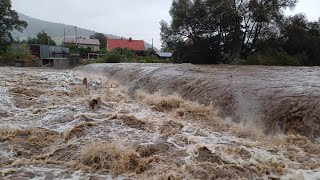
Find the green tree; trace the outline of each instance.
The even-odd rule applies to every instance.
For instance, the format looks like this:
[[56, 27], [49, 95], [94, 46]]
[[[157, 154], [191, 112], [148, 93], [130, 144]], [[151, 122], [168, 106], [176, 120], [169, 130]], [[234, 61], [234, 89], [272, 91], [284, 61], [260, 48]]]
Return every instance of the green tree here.
[[36, 37], [37, 38], [31, 38], [29, 37], [27, 41], [30, 44], [34, 44], [47, 45], [51, 45], [55, 46], [56, 44], [54, 40], [53, 42], [53, 40], [46, 32], [42, 31], [43, 32], [39, 32]]
[[241, 1], [243, 0], [237, 0], [237, 11], [241, 20], [241, 26], [243, 33], [242, 37], [240, 54], [242, 58], [246, 58], [255, 49], [258, 42], [263, 41], [280, 32], [280, 27], [284, 17], [284, 10], [287, 8], [293, 8], [298, 0], [247, 0]]
[[8, 46], [5, 52], [4, 52], [2, 57], [0, 57], [0, 64], [5, 65], [14, 65], [15, 60], [19, 59], [20, 60], [24, 60], [31, 56], [31, 53], [28, 45], [24, 43], [20, 44], [12, 44]]
[[202, 63], [217, 63], [221, 61], [224, 47], [222, 46], [229, 44], [229, 39], [235, 31], [233, 27], [234, 21], [231, 22], [232, 19], [237, 19], [236, 15], [232, 10], [231, 5], [228, 1], [222, 0], [193, 0], [195, 1], [187, 0], [174, 0], [169, 14], [172, 16], [172, 22], [170, 25], [162, 20], [161, 25], [161, 36], [164, 46], [163, 48], [173, 51], [180, 55], [176, 56], [178, 62], [183, 61], [183, 62]]
[[100, 48], [103, 49], [101, 48], [106, 48], [107, 44], [107, 38], [104, 34], [100, 33], [95, 33], [95, 34], [90, 36], [90, 39], [98, 39], [100, 43]]
[[24, 44], [20, 44], [17, 46], [9, 46], [9, 47], [6, 52], [6, 55], [11, 56], [15, 58], [22, 59], [20, 58], [25, 58], [30, 55], [31, 55], [31, 53], [28, 45], [23, 43]]
[[3, 53], [5, 50], [7, 46], [12, 40], [11, 31], [16, 30], [21, 31], [19, 32], [23, 31], [23, 29], [27, 27], [27, 23], [19, 20], [19, 17], [16, 11], [12, 10], [11, 0], [1, 0], [0, 3], [0, 53]]
[[296, 0], [205, 0], [173, 0], [170, 12], [173, 21], [169, 24], [161, 20], [161, 37], [163, 44], [163, 49], [175, 51], [175, 58], [179, 62], [206, 63], [227, 63], [240, 57], [245, 58], [253, 52], [257, 45], [269, 37], [279, 33], [279, 24], [282, 20], [284, 16], [284, 9], [295, 6]]
[[312, 22], [308, 22], [307, 18], [303, 14], [300, 14], [287, 18], [282, 29], [281, 33], [283, 42], [282, 47], [286, 52], [292, 56], [298, 57], [302, 65], [320, 65], [320, 21]]

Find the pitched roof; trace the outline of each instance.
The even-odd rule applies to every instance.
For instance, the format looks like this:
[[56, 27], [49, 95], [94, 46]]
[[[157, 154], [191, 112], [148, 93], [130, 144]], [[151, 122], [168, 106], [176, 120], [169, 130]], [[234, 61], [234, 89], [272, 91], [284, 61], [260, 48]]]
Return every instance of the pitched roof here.
[[[95, 45], [100, 46], [100, 43], [98, 39], [90, 39], [78, 38], [77, 41], [78, 44], [87, 45]], [[66, 38], [64, 42], [65, 43], [75, 44], [76, 43], [76, 39], [74, 38]]]
[[145, 49], [144, 41], [142, 40], [118, 39], [114, 39], [108, 38], [107, 43], [107, 49], [111, 51], [112, 50], [118, 48], [125, 48], [138, 51], [144, 51]]
[[171, 58], [173, 54], [174, 53], [166, 52], [158, 52], [156, 53], [159, 57], [164, 58]]

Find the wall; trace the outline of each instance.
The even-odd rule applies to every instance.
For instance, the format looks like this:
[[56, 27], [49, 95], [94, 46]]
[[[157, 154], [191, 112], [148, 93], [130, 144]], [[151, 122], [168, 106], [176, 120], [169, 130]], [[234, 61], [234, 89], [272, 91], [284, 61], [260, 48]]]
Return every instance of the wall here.
[[89, 48], [94, 51], [96, 51], [94, 52], [100, 51], [100, 46], [92, 45], [79, 45], [79, 48], [85, 48], [85, 49]]
[[56, 69], [66, 69], [70, 68], [70, 64], [69, 66], [70, 62], [69, 59], [65, 58], [61, 58], [57, 59], [54, 59], [53, 62], [53, 67]]

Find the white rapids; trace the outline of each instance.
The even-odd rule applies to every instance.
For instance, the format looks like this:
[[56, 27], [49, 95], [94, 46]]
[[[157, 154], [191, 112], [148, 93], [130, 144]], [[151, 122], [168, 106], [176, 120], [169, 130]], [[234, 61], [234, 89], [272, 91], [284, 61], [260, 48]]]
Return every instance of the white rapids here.
[[[303, 136], [278, 134], [270, 136], [262, 133], [258, 128], [235, 123], [219, 118], [213, 105], [207, 106], [181, 98], [178, 94], [168, 95], [161, 91], [151, 94], [141, 91], [136, 91], [133, 97], [129, 96], [129, 88], [102, 75], [90, 75], [80, 71], [26, 68], [0, 67], [0, 179], [181, 179], [290, 179], [294, 180], [320, 179], [320, 149], [318, 140], [312, 141]], [[84, 78], [88, 78], [88, 89], [83, 83]]]

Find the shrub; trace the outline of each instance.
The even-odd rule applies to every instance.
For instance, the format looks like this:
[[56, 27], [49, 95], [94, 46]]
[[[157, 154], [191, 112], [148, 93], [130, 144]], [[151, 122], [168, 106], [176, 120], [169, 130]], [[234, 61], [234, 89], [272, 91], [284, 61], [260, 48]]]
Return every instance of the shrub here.
[[272, 65], [270, 66], [277, 65], [296, 66], [297, 66], [301, 65], [299, 59], [290, 55], [283, 51], [269, 51], [265, 52], [255, 53], [253, 54], [248, 56], [247, 59], [243, 60], [238, 60], [232, 63], [235, 64], [254, 65]]
[[0, 65], [14, 65], [16, 60], [18, 60], [26, 62], [30, 66], [34, 66], [37, 64], [36, 61], [37, 57], [31, 54], [29, 47], [27, 44], [18, 44], [14, 45], [11, 45], [7, 48], [5, 52], [0, 58]]
[[237, 59], [233, 61], [230, 63], [233, 65], [246, 65], [247, 63], [248, 62], [244, 59]]
[[142, 59], [137, 62], [141, 63], [147, 63], [146, 60]]
[[22, 59], [29, 57], [31, 54], [30, 50], [27, 44], [21, 44], [17, 46], [12, 46], [12, 45], [8, 48], [4, 55], [4, 56], [17, 58]]
[[101, 63], [117, 63], [124, 62], [126, 61], [126, 57], [125, 56], [114, 53], [110, 53], [112, 54], [109, 54], [102, 59], [96, 62]]

